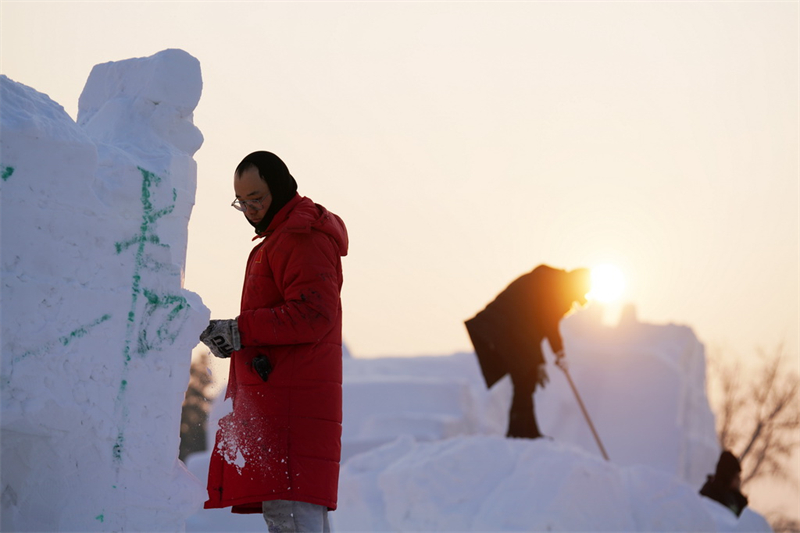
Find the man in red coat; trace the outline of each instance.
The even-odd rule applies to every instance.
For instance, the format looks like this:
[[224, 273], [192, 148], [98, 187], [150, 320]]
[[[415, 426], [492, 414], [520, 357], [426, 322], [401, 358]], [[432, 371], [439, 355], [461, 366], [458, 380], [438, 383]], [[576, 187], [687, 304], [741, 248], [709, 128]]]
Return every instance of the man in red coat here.
[[341, 447], [342, 396], [342, 313], [340, 295], [342, 280], [341, 258], [347, 254], [348, 236], [342, 219], [297, 192], [297, 184], [284, 163], [275, 154], [261, 151], [247, 155], [234, 172], [235, 208], [243, 212], [260, 240], [247, 260], [239, 317], [231, 320], [213, 320], [200, 337], [216, 356], [232, 358], [226, 397], [232, 399], [233, 411], [220, 420], [209, 469], [207, 509], [231, 506], [234, 513], [263, 513], [270, 532], [329, 531], [327, 512], [336, 508]]
[[547, 383], [547, 375], [544, 368], [545, 361], [541, 350], [541, 343], [546, 337], [559, 362], [564, 355], [563, 344], [559, 329], [560, 319], [570, 311], [574, 303], [586, 304], [586, 295], [590, 289], [590, 274], [588, 269], [578, 269], [568, 272], [541, 265], [516, 279], [479, 313], [465, 323], [476, 353], [487, 387], [491, 387], [505, 375], [510, 374], [514, 390], [509, 416], [507, 437], [524, 438], [537, 438], [542, 436], [536, 421], [533, 399], [534, 389]]

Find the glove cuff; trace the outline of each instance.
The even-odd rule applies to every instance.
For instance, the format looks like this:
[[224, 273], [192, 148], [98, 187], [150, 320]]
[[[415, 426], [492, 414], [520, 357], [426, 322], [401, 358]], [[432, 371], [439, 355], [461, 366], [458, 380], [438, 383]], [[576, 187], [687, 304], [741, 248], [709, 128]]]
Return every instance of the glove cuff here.
[[238, 317], [230, 321], [231, 339], [234, 351], [237, 351], [242, 349], [240, 334], [238, 327]]

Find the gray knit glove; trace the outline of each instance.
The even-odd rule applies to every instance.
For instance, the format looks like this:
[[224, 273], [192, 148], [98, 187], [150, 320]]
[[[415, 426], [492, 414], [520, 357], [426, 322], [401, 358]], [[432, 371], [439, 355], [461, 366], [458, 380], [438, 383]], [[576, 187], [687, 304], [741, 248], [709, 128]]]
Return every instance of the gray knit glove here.
[[225, 320], [211, 320], [208, 327], [200, 334], [200, 341], [204, 343], [216, 357], [223, 358], [229, 358], [233, 352], [241, 349], [240, 337], [236, 318]]

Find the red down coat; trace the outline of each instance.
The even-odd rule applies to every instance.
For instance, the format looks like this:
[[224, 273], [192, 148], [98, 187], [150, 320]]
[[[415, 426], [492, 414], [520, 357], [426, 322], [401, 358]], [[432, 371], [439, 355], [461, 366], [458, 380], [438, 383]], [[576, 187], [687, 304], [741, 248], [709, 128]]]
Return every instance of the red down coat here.
[[[342, 394], [342, 314], [340, 296], [342, 281], [341, 257], [347, 254], [348, 242], [346, 228], [340, 218], [307, 198], [297, 195], [278, 212], [260, 242], [251, 252], [247, 263], [238, 325], [243, 349], [232, 354], [226, 398], [232, 398], [233, 411], [221, 419], [209, 467], [207, 508], [232, 507], [233, 513], [261, 513], [261, 501], [278, 500], [303, 501], [336, 509], [341, 448]], [[265, 383], [253, 369], [252, 362], [257, 355], [266, 355], [273, 369]]]

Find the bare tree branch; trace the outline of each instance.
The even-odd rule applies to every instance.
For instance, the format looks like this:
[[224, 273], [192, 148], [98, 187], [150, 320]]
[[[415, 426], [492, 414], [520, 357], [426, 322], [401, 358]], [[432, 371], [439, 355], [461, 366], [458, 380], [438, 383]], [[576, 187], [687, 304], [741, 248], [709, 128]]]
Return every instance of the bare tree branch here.
[[[743, 372], [741, 361], [725, 363], [720, 356], [709, 361], [709, 379], [721, 393], [715, 404], [718, 438], [723, 449], [740, 450], [739, 458], [742, 463], [742, 485], [755, 479], [768, 476], [790, 480], [789, 470], [785, 468], [786, 461], [800, 442], [796, 433], [800, 426], [800, 375], [786, 368], [783, 344], [779, 344], [771, 355], [759, 350], [756, 371]], [[742, 379], [742, 376], [753, 376], [749, 379]]]

